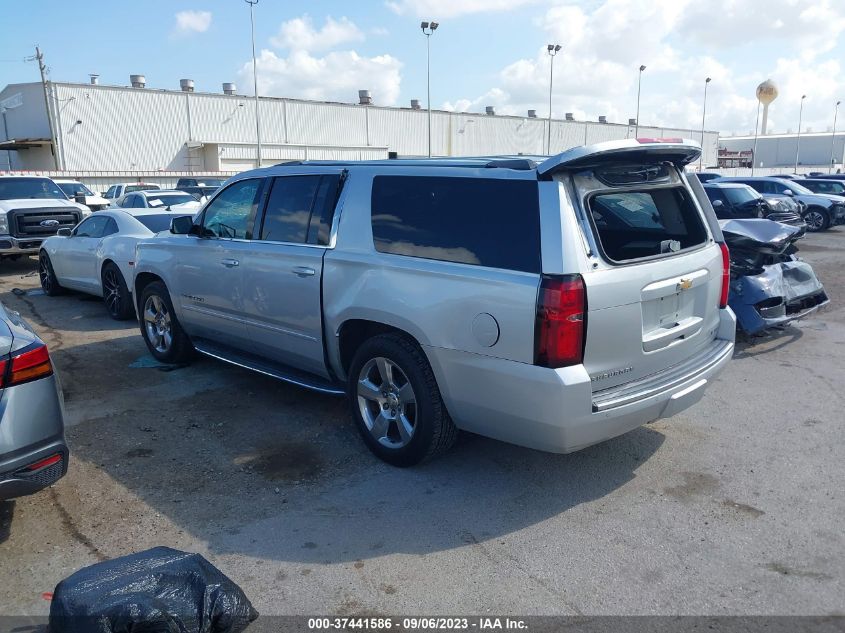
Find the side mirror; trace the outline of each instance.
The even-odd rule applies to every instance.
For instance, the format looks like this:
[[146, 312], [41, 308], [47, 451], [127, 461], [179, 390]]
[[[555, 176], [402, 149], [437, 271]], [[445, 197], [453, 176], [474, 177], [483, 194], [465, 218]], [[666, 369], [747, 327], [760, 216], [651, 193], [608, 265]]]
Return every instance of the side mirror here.
[[72, 236], [72, 229], [68, 228], [59, 228], [57, 232], [58, 237], [59, 236], [70, 237]]
[[794, 196], [794, 192], [791, 190], [789, 189], [785, 189], [787, 190], [784, 190], [783, 194], [791, 197]]
[[85, 204], [86, 197], [85, 195], [81, 193], [77, 193], [74, 197], [75, 202], [79, 203], [80, 204]]
[[170, 231], [171, 233], [180, 235], [197, 234], [193, 231], [194, 225], [192, 216], [179, 216], [174, 218], [171, 220]]
[[718, 208], [723, 206], [723, 202], [720, 200], [714, 200], [713, 202], [712, 200], [712, 205], [714, 208]]

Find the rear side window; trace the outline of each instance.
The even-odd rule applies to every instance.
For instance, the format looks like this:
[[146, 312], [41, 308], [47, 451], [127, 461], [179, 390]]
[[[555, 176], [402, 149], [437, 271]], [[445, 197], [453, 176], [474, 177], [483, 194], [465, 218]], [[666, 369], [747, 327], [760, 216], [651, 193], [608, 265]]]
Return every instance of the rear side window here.
[[372, 204], [372, 227], [375, 246], [379, 252], [534, 273], [540, 272], [540, 230], [538, 189], [536, 181], [448, 177], [378, 176], [373, 179]]
[[669, 254], [700, 245], [706, 241], [707, 235], [701, 218], [687, 191], [679, 187], [634, 191], [600, 193], [593, 196], [588, 203], [604, 254], [611, 260], [617, 262]]
[[304, 243], [327, 246], [339, 182], [339, 175], [326, 175], [288, 176], [274, 178], [268, 199], [260, 234], [261, 240], [295, 243]]

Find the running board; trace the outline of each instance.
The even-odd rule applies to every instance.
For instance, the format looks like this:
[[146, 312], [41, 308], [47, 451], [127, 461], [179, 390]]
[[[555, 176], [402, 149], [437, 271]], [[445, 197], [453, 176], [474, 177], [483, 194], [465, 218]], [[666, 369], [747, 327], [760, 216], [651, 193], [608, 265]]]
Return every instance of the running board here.
[[304, 372], [263, 359], [247, 353], [239, 352], [220, 346], [206, 340], [194, 340], [193, 344], [196, 351], [206, 356], [280, 380], [298, 386], [318, 392], [338, 396], [345, 395], [345, 390], [342, 385], [312, 374]]

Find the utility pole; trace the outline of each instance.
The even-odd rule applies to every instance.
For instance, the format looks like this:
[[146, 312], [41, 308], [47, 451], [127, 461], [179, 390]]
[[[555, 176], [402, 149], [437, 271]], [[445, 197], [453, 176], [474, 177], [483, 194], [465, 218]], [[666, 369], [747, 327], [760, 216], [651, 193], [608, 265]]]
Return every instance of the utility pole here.
[[260, 0], [244, 0], [250, 7], [251, 29], [252, 47], [253, 67], [255, 102], [255, 117], [256, 127], [257, 149], [256, 167], [261, 168], [261, 141], [260, 126], [259, 99], [257, 79], [257, 64], [255, 48], [254, 13], [254, 6]]
[[46, 113], [48, 120], [51, 144], [51, 152], [55, 169], [59, 171], [58, 153], [57, 144], [51, 112], [49, 96], [48, 83], [46, 76], [46, 67], [43, 61], [43, 55], [36, 44], [36, 54], [33, 59], [38, 62], [45, 102]]

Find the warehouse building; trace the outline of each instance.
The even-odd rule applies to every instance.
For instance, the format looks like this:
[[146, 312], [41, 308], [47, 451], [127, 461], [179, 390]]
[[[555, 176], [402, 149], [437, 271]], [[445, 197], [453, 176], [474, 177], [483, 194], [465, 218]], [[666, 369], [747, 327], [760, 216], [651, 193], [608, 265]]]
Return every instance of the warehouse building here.
[[[833, 171], [842, 168], [845, 151], [845, 132], [833, 133], [829, 131], [822, 133], [805, 132], [800, 135], [800, 147], [798, 133], [761, 135], [757, 137], [756, 149], [754, 135], [725, 137], [719, 138], [719, 147], [724, 155], [733, 157], [742, 154], [747, 157], [746, 161], [750, 167], [751, 157], [755, 154], [753, 161], [755, 168], [794, 168], [797, 159], [800, 172], [815, 169], [827, 171], [829, 166]], [[723, 164], [719, 166], [734, 167], [734, 164]]]
[[[55, 82], [10, 84], [0, 94], [3, 139], [0, 143], [0, 170], [61, 170], [83, 175], [89, 172], [220, 172], [233, 173], [256, 166], [255, 99], [237, 94], [234, 85], [225, 83], [221, 94], [193, 92], [193, 81], [183, 79], [179, 90], [149, 89], [143, 76], [133, 74], [130, 87], [89, 84]], [[367, 91], [360, 91], [358, 104], [330, 103], [268, 97], [259, 99], [263, 164], [310, 159], [353, 160], [428, 155], [428, 115], [415, 100], [408, 108], [375, 106]], [[498, 116], [492, 107], [483, 114], [434, 111], [430, 127], [433, 156], [468, 156], [509, 154], [546, 155], [550, 123], [531, 110], [527, 116]], [[634, 124], [576, 121], [568, 114], [566, 119], [551, 121], [550, 148], [554, 154], [574, 146], [635, 136]], [[701, 140], [701, 131], [639, 126], [639, 137], [680, 137]], [[715, 163], [717, 148], [717, 132], [704, 133], [704, 164]]]

